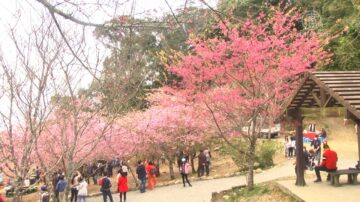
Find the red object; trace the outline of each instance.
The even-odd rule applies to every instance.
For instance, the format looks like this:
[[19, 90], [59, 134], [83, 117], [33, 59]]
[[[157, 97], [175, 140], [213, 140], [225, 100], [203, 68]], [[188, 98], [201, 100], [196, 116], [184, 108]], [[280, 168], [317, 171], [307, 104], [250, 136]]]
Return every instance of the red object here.
[[337, 163], [338, 157], [337, 159], [337, 154], [336, 152], [329, 149], [327, 149], [323, 154], [323, 160], [321, 164], [321, 166], [325, 166], [328, 169], [336, 169], [337, 167]]
[[156, 169], [155, 165], [147, 165], [146, 167], [146, 171], [149, 177], [150, 175], [151, 177], [151, 170]]
[[0, 194], [0, 202], [5, 202], [5, 197], [4, 196]]
[[98, 180], [98, 185], [102, 186], [103, 182], [103, 178], [102, 178]]
[[303, 133], [303, 137], [308, 138], [311, 140], [315, 140], [314, 139], [316, 135], [320, 135], [320, 132], [306, 132], [308, 133]]
[[310, 139], [310, 140], [314, 140], [314, 139], [316, 135], [316, 133], [314, 132], [306, 132], [308, 133], [303, 133], [303, 136]]
[[125, 176], [121, 176], [118, 178], [118, 182], [119, 192], [127, 192], [128, 190], [127, 177]]

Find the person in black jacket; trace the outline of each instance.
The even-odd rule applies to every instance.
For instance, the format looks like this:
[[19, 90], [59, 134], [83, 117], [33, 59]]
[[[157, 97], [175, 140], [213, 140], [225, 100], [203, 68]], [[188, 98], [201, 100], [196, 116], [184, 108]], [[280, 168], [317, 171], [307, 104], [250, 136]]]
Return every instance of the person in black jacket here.
[[206, 162], [206, 157], [203, 151], [204, 150], [200, 150], [200, 154], [198, 156], [198, 177], [200, 177], [204, 175]]
[[140, 182], [140, 192], [143, 193], [147, 190], [145, 190], [146, 188], [146, 170], [144, 165], [142, 161], [138, 161], [138, 165], [136, 171], [136, 172], [138, 176], [138, 178]]

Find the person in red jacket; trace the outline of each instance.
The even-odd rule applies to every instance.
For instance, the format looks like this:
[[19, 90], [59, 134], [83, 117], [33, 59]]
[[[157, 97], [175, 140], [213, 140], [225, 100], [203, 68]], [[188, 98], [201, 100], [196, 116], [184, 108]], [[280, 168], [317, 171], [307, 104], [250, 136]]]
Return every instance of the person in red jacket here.
[[153, 190], [155, 185], [156, 185], [156, 167], [153, 163], [152, 161], [149, 161], [148, 165], [146, 166], [146, 170], [148, 178], [148, 186], [149, 190]]
[[[314, 182], [321, 182], [322, 180], [321, 181], [320, 171], [333, 172], [337, 170], [337, 159], [338, 161], [337, 153], [329, 148], [329, 147], [327, 144], [323, 146], [324, 151], [323, 155], [323, 159], [320, 165], [315, 167], [315, 171], [317, 178]], [[330, 180], [330, 176], [328, 173], [327, 180], [328, 181]]]
[[124, 196], [123, 199], [124, 197], [124, 202], [126, 202], [126, 194], [128, 190], [127, 177], [127, 172], [121, 172], [121, 176], [119, 176], [118, 181], [118, 187], [120, 194], [120, 202], [122, 202], [122, 196]]

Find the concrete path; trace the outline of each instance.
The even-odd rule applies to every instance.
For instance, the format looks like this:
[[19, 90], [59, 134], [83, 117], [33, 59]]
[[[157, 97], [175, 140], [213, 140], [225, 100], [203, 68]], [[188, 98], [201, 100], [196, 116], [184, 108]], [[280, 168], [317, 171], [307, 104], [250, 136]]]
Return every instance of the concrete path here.
[[[360, 202], [360, 184], [355, 185], [351, 185], [347, 184], [347, 176], [340, 176], [340, 182], [343, 186], [337, 187], [331, 186], [330, 183], [325, 180], [327, 175], [325, 172], [321, 172], [323, 183], [314, 183], [315, 176], [311, 176], [307, 175], [305, 179], [307, 185], [303, 187], [295, 186], [294, 180], [281, 180], [277, 182], [284, 187], [293, 194], [299, 198], [305, 201], [310, 202], [314, 201], [319, 202]], [[343, 169], [353, 167], [356, 162], [356, 158], [352, 160], [340, 160], [338, 163], [338, 168]], [[311, 174], [312, 172], [306, 172]]]
[[[137, 191], [127, 192], [127, 202], [210, 202], [211, 198], [212, 192], [218, 192], [223, 190], [230, 189], [235, 186], [244, 185], [246, 182], [246, 176], [237, 176], [235, 177], [231, 177], [211, 180], [207, 180], [197, 181], [192, 183], [193, 187], [185, 187], [181, 184], [155, 188], [153, 191], [148, 191], [142, 194]], [[284, 177], [295, 176], [293, 162], [293, 160], [290, 160], [285, 163], [281, 165], [276, 166], [269, 170], [265, 171], [261, 173], [255, 174], [255, 183], [258, 183], [272, 180]], [[102, 196], [98, 197], [92, 197], [87, 201], [94, 202], [102, 202]], [[114, 200], [115, 202], [119, 202], [119, 194], [113, 194]]]
[[[332, 186], [329, 182], [324, 181], [321, 183], [313, 183], [314, 178], [305, 178], [307, 185], [304, 187], [295, 186], [294, 180], [289, 180], [279, 181], [277, 182], [299, 198], [307, 202], [360, 202], [360, 185], [352, 185], [346, 184], [346, 180], [347, 180], [346, 176], [340, 177], [342, 185], [341, 187], [336, 187]], [[324, 174], [323, 179], [326, 179], [326, 176]]]
[[[185, 187], [181, 184], [162, 187], [157, 187], [152, 191], [148, 191], [142, 194], [137, 191], [127, 192], [127, 202], [210, 202], [212, 193], [230, 189], [235, 186], [245, 185], [246, 181], [246, 176], [235, 176], [237, 177], [220, 178], [222, 179], [205, 180], [192, 182], [193, 187]], [[307, 185], [306, 187], [298, 187], [294, 186], [294, 180], [283, 181], [280, 183], [289, 188], [294, 194], [296, 194], [307, 201], [324, 201], [328, 202], [333, 201], [348, 201], [360, 201], [359, 197], [360, 193], [360, 186], [345, 186], [339, 189], [333, 188], [325, 183], [321, 184], [312, 183], [315, 177], [306, 179]], [[294, 164], [293, 166], [294, 159], [288, 161], [283, 164], [274, 167], [261, 173], [255, 174], [255, 183], [259, 183], [274, 180], [285, 177], [295, 177]], [[353, 167], [356, 161], [357, 160], [353, 159], [351, 160], [339, 160], [338, 165], [339, 169], [344, 168]], [[102, 202], [102, 196], [89, 198], [89, 202]], [[113, 197], [115, 202], [119, 202], [119, 194], [114, 194]], [[332, 200], [332, 196], [336, 196], [338, 200]], [[308, 174], [314, 174], [314, 171], [307, 171]], [[329, 190], [332, 194], [326, 194]], [[325, 194], [325, 198], [321, 197]], [[313, 198], [315, 194], [317, 198]]]

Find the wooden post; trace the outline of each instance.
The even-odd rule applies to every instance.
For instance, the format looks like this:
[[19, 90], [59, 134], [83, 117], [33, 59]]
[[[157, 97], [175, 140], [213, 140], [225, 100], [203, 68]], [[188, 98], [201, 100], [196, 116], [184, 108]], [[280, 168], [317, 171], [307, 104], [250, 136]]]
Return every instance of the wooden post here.
[[326, 97], [325, 90], [322, 88], [320, 88], [320, 100], [321, 106], [319, 107], [326, 107], [324, 106], [326, 101]]
[[360, 169], [360, 121], [358, 118], [356, 121], [356, 129], [358, 144], [358, 162], [356, 168], [359, 169]]
[[296, 184], [294, 185], [301, 186], [305, 186], [306, 184], [304, 176], [305, 166], [305, 162], [303, 150], [303, 118], [300, 109], [297, 109], [294, 114], [296, 130]]

